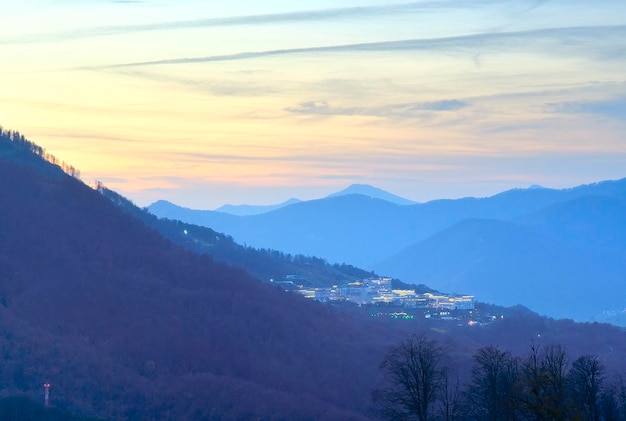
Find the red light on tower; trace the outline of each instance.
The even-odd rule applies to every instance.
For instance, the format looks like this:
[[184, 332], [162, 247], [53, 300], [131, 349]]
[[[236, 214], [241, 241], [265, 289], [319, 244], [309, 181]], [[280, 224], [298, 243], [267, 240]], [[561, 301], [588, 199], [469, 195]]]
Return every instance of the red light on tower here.
[[51, 384], [49, 383], [45, 383], [43, 384], [44, 390], [44, 405], [47, 409], [49, 406], [49, 391]]

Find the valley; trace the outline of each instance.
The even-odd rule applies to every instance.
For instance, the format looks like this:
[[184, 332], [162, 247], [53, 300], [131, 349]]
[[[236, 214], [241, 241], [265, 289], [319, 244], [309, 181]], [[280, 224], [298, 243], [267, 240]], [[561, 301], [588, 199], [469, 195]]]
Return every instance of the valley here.
[[[460, 381], [467, 382], [473, 354], [493, 342], [522, 356], [531, 343], [560, 344], [575, 355], [596, 354], [613, 373], [626, 371], [621, 356], [626, 350], [626, 332], [614, 326], [543, 317], [520, 305], [504, 307], [441, 293], [427, 285], [413, 285], [376, 276], [373, 272], [347, 264], [329, 263], [324, 259], [241, 246], [230, 237], [208, 228], [172, 220], [159, 219], [99, 184], [92, 188], [81, 182], [69, 166], [61, 166], [36, 145], [16, 133], [3, 131], [0, 148], [0, 236], [0, 344], [3, 355], [0, 377], [6, 379], [1, 389], [3, 396], [25, 396], [35, 402], [41, 399], [43, 382], [51, 384], [51, 403], [56, 409], [108, 419], [277, 419], [304, 419], [371, 420], [377, 417], [371, 410], [372, 396], [381, 375], [379, 365], [390, 348], [419, 331], [443, 344], [456, 364]], [[334, 284], [337, 301], [317, 302], [287, 291], [278, 281], [300, 285], [299, 280], [309, 280], [300, 294], [332, 294]], [[354, 280], [379, 280], [375, 288]], [[614, 247], [611, 237], [604, 236], [607, 247]]]

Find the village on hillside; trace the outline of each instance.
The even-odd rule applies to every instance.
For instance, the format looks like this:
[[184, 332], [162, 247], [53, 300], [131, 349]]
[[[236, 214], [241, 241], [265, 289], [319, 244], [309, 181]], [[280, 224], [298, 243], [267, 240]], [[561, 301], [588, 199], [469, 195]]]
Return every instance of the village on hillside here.
[[490, 323], [495, 316], [479, 317], [475, 309], [475, 297], [471, 295], [418, 293], [413, 289], [394, 289], [392, 285], [392, 278], [386, 277], [368, 279], [352, 282], [345, 285], [336, 285], [326, 288], [319, 288], [307, 287], [301, 284], [297, 275], [288, 275], [279, 281], [269, 280], [284, 289], [320, 302], [347, 303], [369, 309], [371, 317], [384, 317], [394, 319], [413, 319], [417, 317], [429, 319], [452, 320], [467, 322], [469, 326]]

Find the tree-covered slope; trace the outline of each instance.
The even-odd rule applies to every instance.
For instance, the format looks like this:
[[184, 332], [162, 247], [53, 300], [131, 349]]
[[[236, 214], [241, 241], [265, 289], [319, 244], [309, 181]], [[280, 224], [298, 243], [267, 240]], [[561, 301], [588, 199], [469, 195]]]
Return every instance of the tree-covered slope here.
[[287, 254], [279, 250], [259, 249], [238, 244], [229, 236], [215, 231], [210, 228], [166, 218], [158, 218], [144, 209], [140, 209], [127, 199], [100, 184], [98, 191], [108, 198], [118, 207], [158, 231], [166, 238], [188, 249], [198, 253], [208, 253], [215, 259], [245, 269], [251, 274], [259, 279], [267, 281], [271, 280], [280, 281], [286, 277], [295, 278], [297, 282], [308, 286], [321, 287], [329, 287], [333, 285], [342, 284], [376, 276], [373, 272], [360, 269], [351, 265], [343, 264], [330, 264], [323, 259], [312, 256], [296, 255]]
[[[39, 396], [42, 382], [53, 383], [55, 405], [115, 419], [316, 419], [364, 419], [369, 390], [376, 375], [377, 362], [388, 340], [384, 332], [373, 343], [370, 335], [377, 327], [366, 329], [331, 309], [287, 293], [249, 276], [244, 271], [216, 262], [207, 255], [191, 253], [163, 238], [159, 233], [112, 205], [110, 201], [78, 180], [50, 167], [47, 161], [37, 158], [26, 164], [32, 151], [4, 141], [3, 147], [19, 147], [11, 153], [24, 159], [0, 157], [0, 298], [0, 346], [4, 355], [0, 371], [2, 392]], [[361, 350], [358, 360], [351, 357], [355, 349]]]

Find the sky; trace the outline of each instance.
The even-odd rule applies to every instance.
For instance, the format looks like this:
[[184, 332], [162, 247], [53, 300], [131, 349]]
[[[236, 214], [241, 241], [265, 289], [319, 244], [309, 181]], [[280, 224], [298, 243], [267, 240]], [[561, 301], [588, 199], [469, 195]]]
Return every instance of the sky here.
[[0, 43], [0, 126], [17, 131], [80, 170], [85, 183], [100, 181], [143, 207], [162, 198], [190, 208], [213, 209], [223, 204], [274, 204], [294, 197], [305, 200], [321, 197], [354, 183], [369, 184], [416, 201], [469, 196], [488, 196], [508, 189], [538, 185], [559, 188], [626, 176], [626, 0], [441, 0], [403, 1], [358, 0], [338, 1], [315, 0], [287, 1], [232, 0], [225, 2], [188, 0], [2, 0]]

